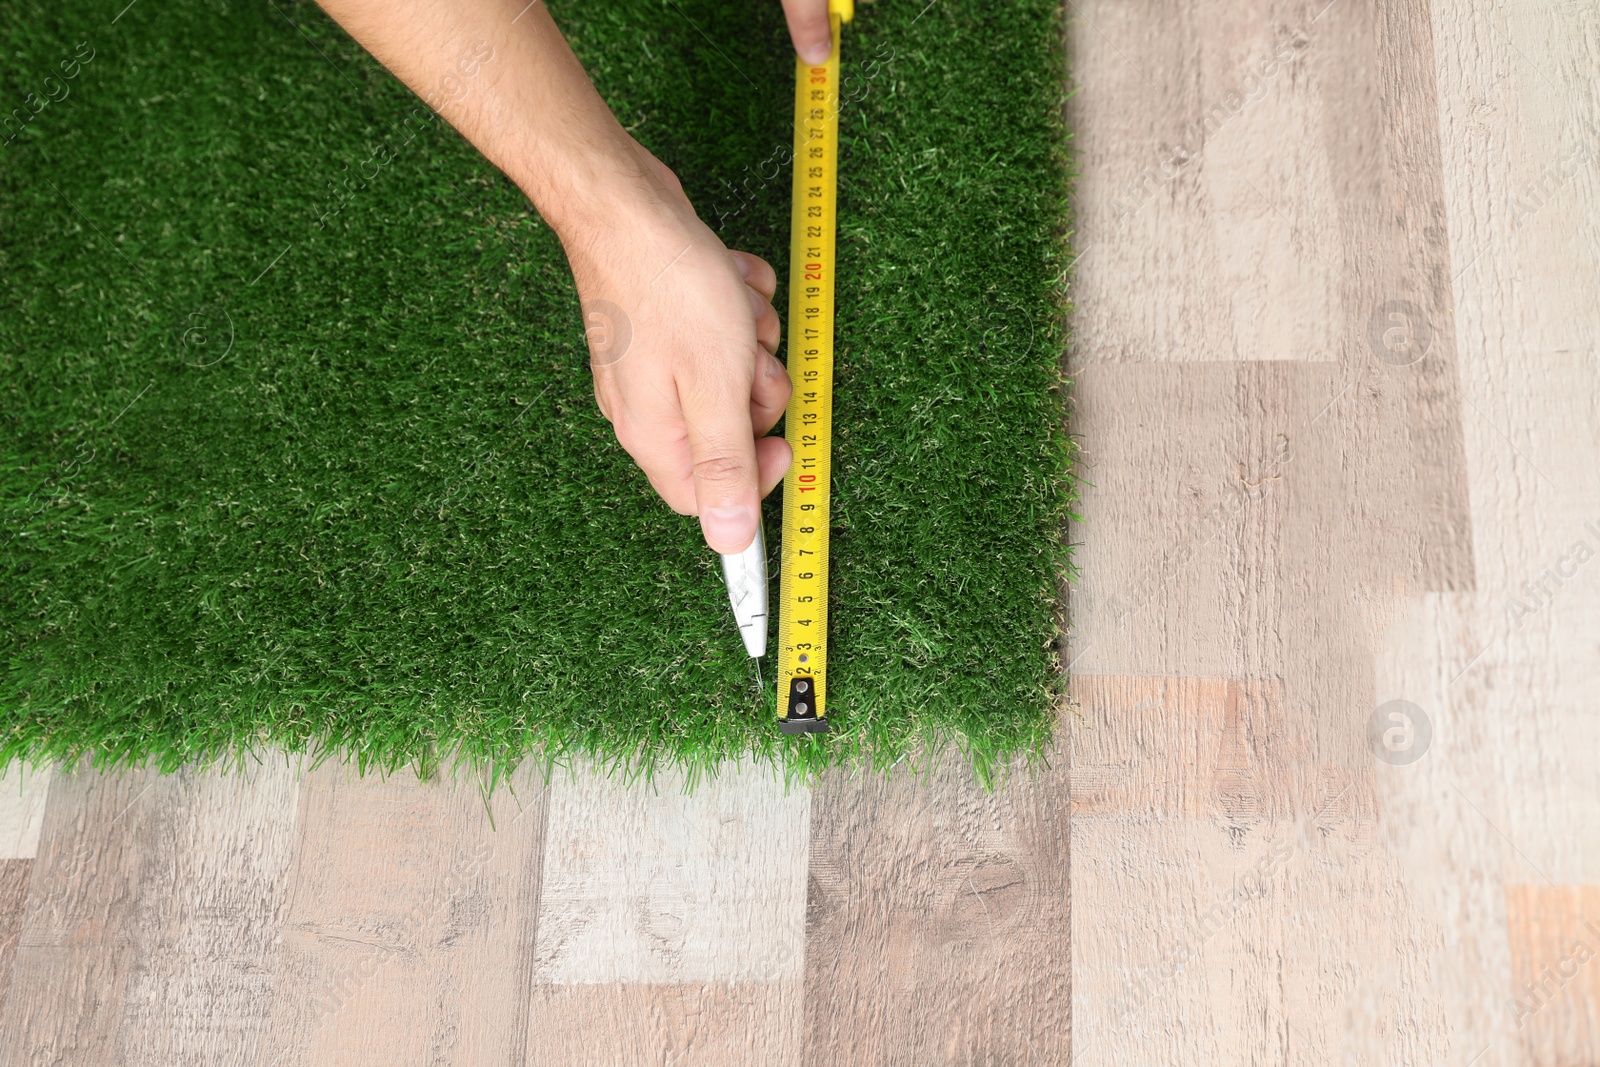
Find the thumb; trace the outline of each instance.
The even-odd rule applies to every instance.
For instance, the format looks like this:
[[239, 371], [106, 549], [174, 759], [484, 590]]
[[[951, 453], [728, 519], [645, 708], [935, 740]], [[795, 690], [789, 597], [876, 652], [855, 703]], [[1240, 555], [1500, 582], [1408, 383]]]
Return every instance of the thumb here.
[[723, 555], [744, 551], [755, 538], [759, 516], [758, 467], [753, 427], [750, 416], [750, 382], [745, 381], [741, 392], [732, 382], [708, 395], [688, 390], [683, 412], [688, 431], [697, 512], [708, 546]]
[[819, 65], [826, 61], [831, 50], [831, 31], [828, 13], [828, 0], [782, 0], [787, 22], [797, 55], [808, 64]]

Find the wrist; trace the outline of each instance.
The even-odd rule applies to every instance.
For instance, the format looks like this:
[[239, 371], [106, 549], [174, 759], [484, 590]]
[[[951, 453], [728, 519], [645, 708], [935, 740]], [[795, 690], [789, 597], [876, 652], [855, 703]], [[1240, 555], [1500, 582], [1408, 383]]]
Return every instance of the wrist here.
[[569, 251], [583, 247], [611, 232], [633, 230], [656, 214], [650, 208], [659, 201], [651, 175], [635, 142], [620, 126], [605, 136], [580, 138], [555, 158], [544, 158], [541, 166], [526, 168], [526, 173], [512, 176]]

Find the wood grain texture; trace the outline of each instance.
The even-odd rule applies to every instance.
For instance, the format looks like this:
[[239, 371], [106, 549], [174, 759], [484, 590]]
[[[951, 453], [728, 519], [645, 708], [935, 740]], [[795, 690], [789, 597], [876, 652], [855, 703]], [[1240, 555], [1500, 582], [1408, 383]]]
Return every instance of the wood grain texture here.
[[805, 788], [788, 789], [768, 768], [734, 765], [685, 796], [682, 779], [668, 772], [652, 783], [628, 783], [585, 768], [556, 774], [550, 786], [550, 822], [540, 903], [535, 1003], [527, 1061], [542, 1064], [741, 1063], [758, 1047], [764, 1063], [798, 1064], [801, 1036], [800, 992], [804, 966], [807, 842], [811, 797]]
[[[1376, 985], [1415, 970], [1416, 921], [1387, 903], [1399, 887], [1378, 842], [1371, 775], [1355, 776], [1343, 765], [1317, 766], [1306, 758], [1307, 741], [1269, 684], [1200, 679], [1078, 675], [1072, 692], [1081, 717], [1073, 738], [1073, 952], [1075, 1063], [1234, 1063], [1253, 1055], [1271, 1062], [1336, 1062], [1346, 1042], [1342, 1030], [1364, 981]], [[1398, 990], [1421, 991], [1415, 982], [1398, 984], [1390, 1012], [1414, 1017], [1420, 1010]]]
[[36, 855], [53, 768], [49, 765], [37, 768], [14, 763], [0, 778], [0, 859], [31, 859]]
[[229, 775], [186, 771], [166, 778], [146, 771], [106, 777], [85, 768], [56, 776], [9, 988], [0, 1016], [0, 1063], [108, 1064], [249, 1062], [270, 1006], [272, 960], [294, 817], [293, 774], [286, 766], [267, 766]]
[[536, 988], [530, 1012], [530, 1039], [526, 1063], [531, 1067], [714, 1067], [749, 1063], [798, 1064], [801, 1008], [800, 981], [795, 978], [767, 981], [545, 985]]
[[1380, 771], [1391, 848], [1404, 864], [1412, 894], [1440, 931], [1430, 978], [1456, 1058], [1479, 1066], [1600, 1062], [1592, 988], [1578, 975], [1554, 996], [1525, 989], [1548, 966], [1559, 970], [1600, 883], [1600, 771], [1589, 754], [1600, 748], [1592, 697], [1600, 683], [1600, 570], [1590, 562], [1600, 546], [1600, 399], [1594, 358], [1600, 327], [1600, 186], [1595, 167], [1600, 20], [1592, 6], [1434, 1], [1432, 9], [1440, 101], [1443, 188], [1455, 265], [1452, 275], [1477, 580], [1475, 591], [1421, 596], [1382, 635], [1376, 663], [1379, 696], [1411, 699], [1431, 721], [1433, 744], [1418, 763]]
[[133, 962], [130, 886], [137, 885], [155, 858], [152, 843], [159, 820], [154, 813], [163, 794], [150, 795], [158, 783], [141, 774], [107, 778], [81, 770], [57, 775], [47, 811], [35, 876], [5, 1000], [0, 1006], [0, 1063], [19, 1066], [40, 1063], [93, 1065], [113, 1063], [127, 977]]
[[986, 795], [959, 759], [951, 756], [924, 783], [900, 768], [889, 780], [831, 773], [819, 787], [814, 802], [808, 899], [805, 996], [807, 1065], [928, 1064], [1061, 1064], [1070, 1056], [1067, 833], [1068, 797], [1063, 771], [1016, 772], [1002, 789]]
[[24, 918], [33, 865], [33, 860], [9, 859], [0, 861], [0, 1006], [2, 1006], [9, 983], [13, 958]]
[[1441, 604], [1472, 628], [1474, 645], [1458, 649], [1444, 697], [1473, 707], [1508, 795], [1505, 830], [1542, 878], [1559, 883], [1600, 883], [1600, 851], [1573, 843], [1600, 840], [1600, 766], [1587, 755], [1600, 749], [1600, 723], [1592, 712], [1600, 665], [1594, 653], [1600, 620], [1600, 489], [1600, 165], [1600, 12], [1591, 5], [1502, 4], [1489, 8], [1449, 1], [1437, 17], [1453, 22], [1439, 60], [1445, 102], [1446, 176], [1451, 222], [1465, 261], [1454, 282], [1462, 344], [1475, 528], [1479, 529], [1482, 595]]
[[1594, 1062], [1594, 1051], [1600, 1047], [1600, 952], [1600, 886], [1560, 886], [1512, 883], [1506, 886], [1507, 927], [1512, 959], [1512, 1015], [1527, 1063], [1552, 1064]]
[[545, 819], [544, 781], [528, 765], [488, 805], [472, 781], [443, 779], [420, 782], [410, 773], [362, 778], [343, 764], [329, 763], [307, 775], [299, 787], [299, 818], [281, 930], [271, 1027], [255, 1062], [262, 1067], [296, 1067], [300, 1065], [517, 1064], [524, 1062]]
[[283, 757], [240, 774], [186, 772], [156, 784], [161, 822], [155, 840], [138, 844], [150, 849], [146, 877], [137, 884], [128, 928], [135, 950], [126, 982], [116, 1061], [123, 1065], [249, 1063], [267, 1021], [273, 997], [279, 917], [283, 906], [296, 814], [295, 772]]
[[787, 789], [768, 767], [734, 766], [685, 795], [682, 780], [669, 771], [652, 783], [630, 783], [585, 769], [557, 774], [551, 784], [551, 823], [541, 900], [538, 982], [553, 985], [619, 982], [675, 984], [697, 980], [775, 980], [800, 975], [804, 934], [806, 851], [811, 794], [803, 788]]
[[[1080, 718], [1070, 740], [1072, 812], [1076, 816], [1131, 814], [1225, 820], [1230, 827], [1247, 828], [1296, 810], [1295, 798], [1284, 791], [1306, 754], [1293, 746], [1297, 739], [1273, 682], [1236, 682], [1227, 679], [1077, 675], [1072, 692]], [[1143, 739], [1137, 747], [1124, 743], [1129, 736]]]
[[[1518, 1026], [1515, 985], [1562, 951], [1597, 877], [1600, 729], [1592, 712], [1600, 634], [1600, 540], [1596, 341], [1600, 331], [1595, 144], [1600, 17], [1588, 6], [1469, 2], [1293, 4], [1236, 0], [1221, 5], [1074, 3], [1075, 129], [1085, 153], [1078, 276], [1077, 425], [1090, 459], [1070, 648], [1078, 713], [1072, 725], [1075, 1058], [1080, 1062], [1596, 1063], [1588, 985], [1574, 977], [1547, 1010]], [[1372, 725], [1391, 699], [1416, 708], [1417, 755], [1383, 750]], [[1282, 66], [1229, 101], [1253, 54], [1290, 42]], [[1270, 277], [1286, 256], [1314, 262]], [[1267, 204], [1283, 229], [1260, 222]]]
[[[1366, 734], [1378, 701], [1373, 654], [1416, 597], [1476, 587], [1430, 16], [1427, 4], [1260, 0], [1128, 5], [1093, 0], [1073, 6], [1074, 128], [1087, 151], [1078, 205], [1085, 221], [1075, 288], [1081, 326], [1074, 359], [1077, 427], [1090, 452], [1079, 564], [1086, 578], [1073, 597], [1073, 977], [1075, 1057], [1079, 1063], [1446, 1062], [1456, 1046], [1430, 971], [1445, 932], [1386, 840], [1380, 774]], [[1129, 201], [1129, 177], [1161, 157], [1180, 161]]]
[[[1338, 214], [1330, 191], [1335, 177], [1324, 145], [1327, 117], [1308, 55], [1326, 48], [1327, 27], [1311, 21], [1315, 11], [1288, 4], [1119, 3], [1100, 0], [1068, 0], [1073, 76], [1092, 99], [1077, 99], [1073, 135], [1082, 169], [1076, 187], [1076, 361], [1334, 360], [1338, 357], [1339, 308]], [[1273, 131], [1273, 151], [1261, 151], [1262, 130]], [[1261, 193], [1267, 188], [1284, 201], [1275, 205]], [[1328, 257], [1310, 253], [1317, 246], [1332, 249]]]

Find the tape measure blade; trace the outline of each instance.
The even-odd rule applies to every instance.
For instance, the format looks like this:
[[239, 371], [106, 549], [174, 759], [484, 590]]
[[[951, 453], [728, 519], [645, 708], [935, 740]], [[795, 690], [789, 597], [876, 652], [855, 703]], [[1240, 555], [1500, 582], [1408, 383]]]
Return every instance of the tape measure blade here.
[[794, 458], [784, 481], [783, 526], [780, 579], [778, 714], [786, 733], [826, 729], [829, 530], [831, 515], [831, 439], [833, 371], [840, 18], [831, 15], [833, 46], [827, 63], [815, 67], [797, 60], [796, 77], [787, 364], [793, 389], [784, 424]]

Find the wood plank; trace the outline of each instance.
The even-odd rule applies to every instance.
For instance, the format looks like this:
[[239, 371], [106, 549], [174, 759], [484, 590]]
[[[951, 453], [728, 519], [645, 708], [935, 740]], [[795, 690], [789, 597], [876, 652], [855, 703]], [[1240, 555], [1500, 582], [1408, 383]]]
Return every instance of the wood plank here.
[[951, 755], [925, 783], [901, 767], [888, 779], [832, 772], [817, 787], [812, 832], [805, 966], [806, 1065], [940, 1063], [1062, 1064], [1069, 1060], [1068, 793], [1063, 769], [1016, 772], [1003, 788], [986, 795], [957, 756]]
[[1076, 361], [1302, 360], [1340, 362], [1371, 356], [1371, 326], [1388, 301], [1410, 301], [1441, 330], [1448, 330], [1448, 278], [1436, 269], [1447, 253], [1438, 197], [1431, 68], [1408, 61], [1398, 50], [1428, 31], [1425, 11], [1399, 4], [1378, 14], [1357, 0], [1238, 0], [1217, 6], [1170, 2], [1140, 5], [1087, 0], [1070, 4], [1075, 77], [1086, 96], [1074, 99], [1074, 139], [1083, 167], [1077, 187]]
[[1600, 885], [1511, 884], [1506, 886], [1506, 908], [1513, 969], [1512, 1014], [1526, 1063], [1543, 1065], [1592, 1062], [1600, 1043], [1600, 963], [1595, 962], [1600, 956]]
[[1600, 771], [1590, 756], [1600, 745], [1592, 702], [1600, 677], [1593, 650], [1600, 633], [1600, 570], [1589, 562], [1600, 547], [1600, 391], [1594, 376], [1595, 337], [1600, 336], [1600, 233], [1594, 144], [1599, 116], [1600, 16], [1589, 6], [1432, 0], [1446, 216], [1454, 257], [1452, 288], [1459, 347], [1477, 590], [1421, 596], [1381, 634], [1375, 670], [1379, 696], [1409, 698], [1431, 719], [1433, 744], [1420, 762], [1380, 771], [1380, 800], [1389, 816], [1386, 834], [1420, 910], [1435, 917], [1439, 931], [1430, 980], [1459, 1060], [1485, 1067], [1507, 1064], [1568, 1064], [1600, 1061], [1593, 988], [1579, 974], [1530, 1013], [1523, 1009], [1538, 998], [1523, 985], [1560, 963], [1583, 928], [1600, 876]]
[[[1081, 327], [1072, 357], [1078, 432], [1088, 445], [1090, 482], [1072, 540], [1084, 543], [1069, 652], [1079, 713], [1073, 720], [1073, 1013], [1077, 1063], [1445, 1062], [1461, 1050], [1432, 979], [1445, 928], [1406, 856], [1391, 849], [1384, 776], [1404, 770], [1377, 761], [1366, 736], [1380, 697], [1373, 654], [1420, 597], [1471, 593], [1476, 580], [1430, 18], [1427, 5], [1271, 0], [1133, 5], [1084, 0], [1070, 26], [1079, 79], [1073, 129], [1087, 152], [1078, 203], [1086, 221], [1074, 289]], [[1123, 212], [1114, 205], [1147, 165], [1187, 143], [1185, 160]], [[1262, 76], [1256, 60], [1282, 51], [1281, 65]], [[1427, 830], [1423, 813], [1405, 809], [1419, 835]]]
[[12, 979], [0, 1013], [0, 1063], [21, 1065], [41, 1062], [96, 1066], [113, 1061], [128, 974], [133, 964], [134, 940], [130, 932], [133, 894], [144, 879], [154, 850], [138, 846], [154, 838], [162, 794], [150, 776], [133, 774], [107, 778], [83, 767], [56, 775], [47, 809], [31, 894], [12, 968]]
[[[1225, 820], [1230, 827], [1243, 828], [1296, 811], [1296, 798], [1283, 791], [1306, 756], [1285, 717], [1276, 685], [1269, 681], [1241, 682], [1225, 679], [1080, 675], [1074, 676], [1072, 693], [1080, 716], [1070, 737], [1072, 811], [1075, 816], [1129, 814]], [[1129, 736], [1145, 741], [1136, 749], [1121, 743]]]
[[531, 1015], [533, 1026], [526, 1064], [568, 1067], [617, 1067], [624, 1064], [669, 1067], [797, 1061], [796, 1039], [801, 1012], [798, 980], [748, 981], [653, 984], [628, 983], [543, 985], [536, 988]]
[[[1073, 137], [1081, 168], [1075, 191], [1075, 243], [1081, 257], [1074, 280], [1076, 361], [1336, 360], [1341, 331], [1339, 214], [1331, 192], [1340, 166], [1326, 152], [1327, 117], [1310, 57], [1326, 47], [1327, 26], [1294, 4], [1115, 3], [1104, 0], [1070, 0], [1068, 7], [1074, 77], [1087, 97], [1074, 100]], [[1269, 189], [1279, 203], [1261, 197]]]
[[10, 979], [13, 958], [22, 927], [34, 861], [26, 859], [0, 860], [0, 1006], [4, 1003]]
[[300, 822], [284, 914], [271, 1031], [256, 1062], [266, 1067], [312, 1064], [520, 1064], [524, 1061], [545, 818], [545, 787], [530, 762], [497, 791], [489, 804], [470, 780], [448, 777], [419, 782], [411, 772], [362, 779], [346, 765], [330, 762], [306, 776], [300, 787]]
[[[1429, 738], [1416, 762], [1376, 766], [1384, 839], [1402, 873], [1408, 897], [1430, 921], [1427, 984], [1435, 1000], [1441, 1024], [1449, 1031], [1452, 1060], [1480, 1067], [1523, 1063], [1510, 1006], [1511, 959], [1506, 924], [1505, 880], [1519, 861], [1503, 835], [1504, 820], [1484, 813], [1502, 809], [1503, 777], [1486, 725], [1503, 714], [1497, 699], [1478, 706], [1450, 699], [1451, 680], [1476, 646], [1475, 623], [1461, 607], [1487, 595], [1494, 582], [1493, 572], [1479, 568], [1485, 589], [1477, 594], [1423, 594], [1379, 634], [1374, 674], [1377, 701], [1406, 700], [1411, 718], [1427, 721]], [[1479, 546], [1489, 532], [1479, 527]]]
[[692, 1062], [698, 1064], [745, 1063], [753, 1046], [767, 1063], [794, 1064], [799, 1060], [801, 1017], [798, 1007], [804, 964], [809, 790], [785, 787], [769, 768], [738, 764], [684, 795], [682, 777], [669, 771], [650, 783], [628, 783], [585, 768], [557, 774], [550, 787], [549, 826], [539, 912], [535, 1010], [529, 1032], [529, 1063]]
[[36, 768], [13, 763], [0, 778], [0, 859], [31, 859], [36, 855], [53, 768], [51, 764]]
[[184, 771], [167, 777], [144, 771], [104, 776], [83, 765], [54, 780], [31, 892], [0, 1022], [0, 1063], [108, 1064], [249, 1061], [271, 1002], [271, 961], [294, 816], [293, 772], [285, 766], [256, 767], [247, 774]]
[[[1081, 716], [1072, 741], [1075, 1063], [1164, 1062], [1207, 1064], [1233, 1061], [1242, 1051], [1287, 1062], [1337, 1062], [1355, 1019], [1391, 1043], [1397, 1036], [1389, 1019], [1367, 1020], [1362, 984], [1345, 967], [1382, 988], [1390, 1017], [1426, 1017], [1426, 987], [1403, 977], [1420, 973], [1425, 924], [1405, 906], [1404, 885], [1376, 846], [1372, 773], [1357, 777], [1344, 765], [1316, 765], [1296, 721], [1279, 703], [1275, 686], [1204, 679], [1075, 676], [1072, 692]], [[1441, 1036], [1423, 1028], [1424, 1041]]]
[[282, 755], [238, 773], [187, 770], [155, 783], [159, 832], [133, 846], [147, 849], [127, 928], [135, 949], [126, 981], [115, 1062], [121, 1065], [250, 1062], [266, 1027], [273, 999], [279, 928], [297, 813], [296, 773]]
[[1472, 647], [1453, 649], [1448, 699], [1469, 702], [1485, 718], [1516, 691], [1518, 717], [1485, 719], [1495, 763], [1507, 789], [1504, 808], [1484, 797], [1530, 864], [1518, 878], [1570, 883], [1600, 882], [1600, 853], [1574, 844], [1600, 839], [1600, 768], [1584, 754], [1600, 749], [1600, 731], [1591, 707], [1600, 676], [1594, 645], [1600, 630], [1600, 521], [1600, 383], [1594, 374], [1600, 326], [1600, 158], [1600, 13], [1591, 6], [1509, 2], [1491, 6], [1439, 0], [1440, 79], [1445, 91], [1446, 182], [1452, 238], [1462, 250], [1454, 293], [1462, 332], [1475, 527], [1479, 529], [1483, 596], [1449, 604], [1474, 631]]

